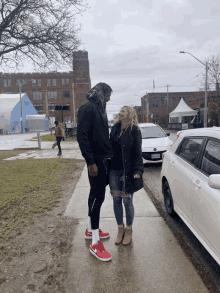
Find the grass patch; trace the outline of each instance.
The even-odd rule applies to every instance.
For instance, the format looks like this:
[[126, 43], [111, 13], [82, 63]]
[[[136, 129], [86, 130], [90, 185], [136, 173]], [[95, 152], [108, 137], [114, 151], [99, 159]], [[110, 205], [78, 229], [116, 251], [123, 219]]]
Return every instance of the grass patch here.
[[[21, 228], [25, 225], [30, 222], [35, 213], [43, 213], [46, 211], [52, 210], [57, 204], [59, 197], [62, 196], [62, 190], [61, 183], [65, 176], [69, 177], [78, 170], [77, 164], [78, 160], [71, 160], [58, 158], [52, 159], [38, 160], [31, 158], [23, 160], [7, 161], [0, 160], [0, 167], [2, 171], [0, 178], [0, 245], [4, 244], [11, 236], [18, 234]], [[7, 255], [3, 246], [0, 246], [0, 257], [7, 259]], [[12, 154], [17, 155], [14, 151], [7, 151], [9, 158]], [[0, 151], [1, 158], [7, 155], [2, 153], [2, 156]]]
[[[25, 152], [22, 148], [22, 150], [20, 149], [18, 150], [0, 150], [0, 161], [8, 158], [20, 155], [22, 153], [26, 153], [26, 149]], [[27, 150], [30, 151], [30, 149]]]
[[[48, 135], [44, 135], [40, 136], [42, 142], [43, 141], [50, 141], [55, 142], [56, 140], [56, 138], [54, 134], [50, 135], [52, 134], [46, 134]], [[65, 141], [77, 141], [76, 137], [73, 137], [65, 139]], [[33, 139], [37, 139], [37, 137], [33, 137], [35, 138], [31, 138]]]

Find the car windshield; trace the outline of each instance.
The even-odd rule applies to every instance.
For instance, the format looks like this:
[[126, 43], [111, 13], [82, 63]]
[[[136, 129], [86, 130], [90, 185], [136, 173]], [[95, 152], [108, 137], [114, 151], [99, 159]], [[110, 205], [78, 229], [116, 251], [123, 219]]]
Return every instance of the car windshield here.
[[152, 126], [150, 127], [140, 127], [140, 128], [142, 135], [142, 139], [157, 138], [167, 137], [166, 136], [166, 135], [160, 127], [156, 126]]

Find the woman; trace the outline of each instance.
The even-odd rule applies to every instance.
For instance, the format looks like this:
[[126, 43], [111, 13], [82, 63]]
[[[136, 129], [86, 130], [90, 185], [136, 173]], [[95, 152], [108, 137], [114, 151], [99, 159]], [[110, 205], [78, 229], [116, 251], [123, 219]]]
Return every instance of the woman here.
[[63, 126], [61, 122], [58, 122], [56, 119], [55, 123], [56, 127], [55, 126], [55, 131], [56, 141], [52, 147], [53, 149], [56, 145], [57, 143], [59, 150], [59, 151], [57, 155], [60, 156], [62, 155], [62, 152], [60, 144], [61, 141], [64, 137]]
[[[132, 236], [132, 225], [134, 217], [133, 194], [144, 186], [142, 176], [144, 170], [142, 156], [142, 151], [141, 147], [142, 143], [142, 139], [141, 132], [138, 125], [137, 115], [135, 109], [129, 106], [125, 106], [121, 108], [118, 118], [114, 121], [116, 122], [112, 128], [110, 135], [110, 140], [114, 154], [111, 161], [109, 180], [110, 191], [113, 197], [113, 206], [116, 219], [118, 226], [118, 235], [115, 244], [119, 244], [123, 241], [122, 245], [127, 245], [131, 242]], [[123, 201], [126, 213], [126, 220], [127, 228], [124, 227], [123, 218], [123, 214], [122, 199]]]

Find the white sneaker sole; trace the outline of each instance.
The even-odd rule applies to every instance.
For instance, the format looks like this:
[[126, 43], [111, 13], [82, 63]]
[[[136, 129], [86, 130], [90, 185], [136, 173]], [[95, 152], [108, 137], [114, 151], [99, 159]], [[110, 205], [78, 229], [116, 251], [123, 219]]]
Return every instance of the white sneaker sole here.
[[100, 258], [100, 257], [96, 255], [96, 253], [89, 248], [90, 253], [92, 254], [98, 259], [105, 262], [108, 261], [109, 261], [113, 258], [112, 257], [108, 258]]
[[[110, 235], [102, 237], [99, 237], [99, 239], [105, 239], [110, 238]], [[85, 239], [91, 240], [92, 238], [92, 236], [86, 236], [85, 234]]]

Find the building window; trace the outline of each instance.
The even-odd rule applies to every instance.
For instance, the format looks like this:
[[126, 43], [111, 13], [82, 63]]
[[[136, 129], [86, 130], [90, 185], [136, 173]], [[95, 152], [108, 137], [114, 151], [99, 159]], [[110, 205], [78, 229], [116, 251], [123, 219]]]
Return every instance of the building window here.
[[32, 79], [32, 86], [36, 86], [36, 79]]
[[161, 97], [161, 103], [162, 105], [166, 105], [166, 97]]
[[43, 111], [43, 105], [36, 105], [34, 106], [36, 110], [37, 111]]
[[63, 105], [63, 110], [70, 110], [70, 105], [65, 105], [64, 107]]
[[4, 79], [4, 87], [10, 87], [11, 85], [11, 79]]
[[203, 102], [201, 105], [200, 103], [200, 108], [204, 108], [205, 104]]
[[50, 99], [57, 99], [57, 91], [48, 91], [47, 94], [47, 98]]
[[70, 98], [70, 91], [63, 91], [63, 98]]
[[41, 86], [42, 85], [41, 80], [42, 79], [37, 79], [37, 86]]
[[56, 79], [52, 79], [52, 86], [57, 86], [57, 80]]
[[153, 97], [153, 103], [152, 107], [158, 107], [158, 98], [157, 97]]
[[16, 86], [20, 87], [19, 86], [21, 85], [21, 81], [22, 80], [18, 79], [16, 81]]
[[48, 87], [51, 86], [51, 79], [47, 79], [47, 85]]
[[53, 112], [55, 109], [55, 105], [54, 104], [50, 104], [49, 106], [48, 104], [48, 110]]
[[34, 92], [33, 93], [33, 100], [42, 100], [42, 92], [36, 92], [38, 91]]
[[62, 81], [62, 86], [69, 85], [70, 84], [70, 80], [68, 79], [62, 79], [61, 83]]
[[176, 101], [176, 97], [172, 97], [173, 101]]
[[22, 79], [22, 85], [26, 85], [26, 79]]

